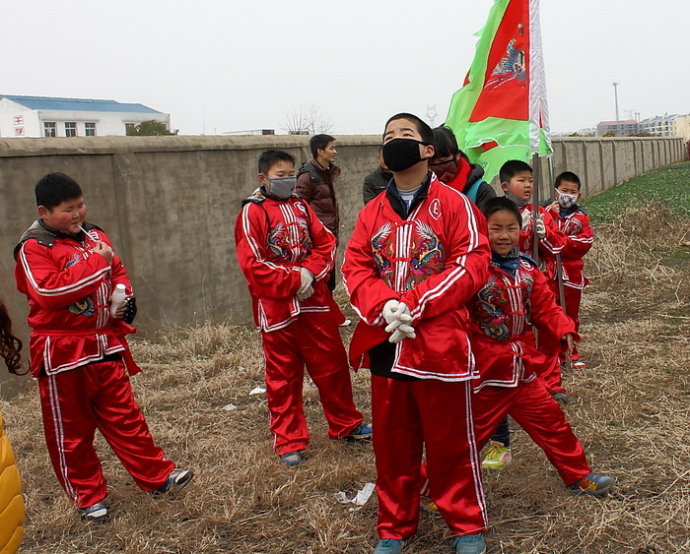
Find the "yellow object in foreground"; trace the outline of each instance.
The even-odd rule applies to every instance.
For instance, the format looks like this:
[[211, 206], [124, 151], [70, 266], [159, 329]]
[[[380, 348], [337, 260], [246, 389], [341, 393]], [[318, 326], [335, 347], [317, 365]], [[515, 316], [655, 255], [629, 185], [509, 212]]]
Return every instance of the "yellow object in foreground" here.
[[23, 535], [24, 511], [24, 501], [21, 491], [22, 487], [19, 472], [15, 462], [14, 452], [4, 429], [4, 421], [0, 413], [0, 554], [14, 554], [19, 548]]

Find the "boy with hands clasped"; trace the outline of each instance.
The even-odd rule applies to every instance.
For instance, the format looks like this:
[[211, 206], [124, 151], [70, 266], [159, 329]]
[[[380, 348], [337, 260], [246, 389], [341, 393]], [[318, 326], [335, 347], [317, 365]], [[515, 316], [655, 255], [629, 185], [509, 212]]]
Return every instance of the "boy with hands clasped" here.
[[377, 474], [376, 487], [379, 503], [376, 554], [398, 554], [417, 531], [419, 515], [420, 467], [424, 449], [427, 455], [430, 485], [442, 513], [454, 536], [451, 545], [456, 553], [479, 554], [485, 550], [482, 533], [486, 527], [486, 513], [472, 423], [470, 380], [476, 377], [473, 354], [467, 337], [468, 317], [465, 305], [486, 279], [490, 255], [486, 236], [479, 232], [484, 220], [467, 197], [439, 181], [429, 169], [429, 160], [434, 156], [433, 133], [427, 124], [412, 114], [401, 113], [390, 118], [384, 130], [382, 154], [394, 176], [385, 192], [377, 196], [361, 210], [346, 250], [342, 270], [351, 303], [361, 318], [350, 345], [350, 359], [355, 368], [364, 365], [371, 370], [373, 424], [377, 430], [373, 440]]
[[354, 405], [347, 355], [338, 330], [342, 315], [328, 288], [328, 280], [334, 266], [336, 238], [323, 224], [306, 201], [293, 194], [296, 183], [294, 158], [288, 153], [280, 150], [268, 150], [261, 155], [258, 163], [260, 188], [244, 202], [235, 226], [236, 252], [240, 267], [247, 281], [252, 300], [255, 321], [261, 332], [265, 364], [266, 395], [269, 414], [269, 427], [274, 436], [274, 449], [284, 464], [297, 467], [303, 460], [303, 453], [310, 442], [302, 401], [302, 389], [305, 365], [317, 388], [327, 422], [329, 439], [370, 439], [372, 431]]

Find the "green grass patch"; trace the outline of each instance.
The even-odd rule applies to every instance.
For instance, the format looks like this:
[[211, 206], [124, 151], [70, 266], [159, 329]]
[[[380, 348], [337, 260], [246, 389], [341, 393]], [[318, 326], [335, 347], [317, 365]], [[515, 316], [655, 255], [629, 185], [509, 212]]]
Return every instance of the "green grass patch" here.
[[690, 218], [690, 162], [682, 162], [663, 169], [639, 176], [631, 179], [600, 193], [585, 199], [583, 203], [593, 223], [610, 223], [628, 207], [641, 207], [651, 202], [667, 205], [673, 215], [683, 218]]
[[664, 252], [661, 260], [664, 265], [678, 269], [687, 269], [690, 265], [690, 247], [684, 247], [682, 248], [676, 249]]

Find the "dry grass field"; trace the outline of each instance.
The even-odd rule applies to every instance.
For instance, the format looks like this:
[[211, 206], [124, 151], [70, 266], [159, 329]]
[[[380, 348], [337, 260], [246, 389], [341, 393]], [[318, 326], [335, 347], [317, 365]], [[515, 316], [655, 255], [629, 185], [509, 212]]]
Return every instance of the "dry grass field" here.
[[[376, 496], [358, 511], [338, 503], [333, 495], [341, 489], [351, 495], [376, 477], [371, 446], [328, 441], [315, 389], [305, 384], [305, 403], [313, 437], [307, 461], [296, 470], [283, 467], [272, 453], [264, 396], [249, 396], [249, 391], [262, 384], [262, 361], [258, 333], [246, 326], [208, 325], [134, 343], [132, 350], [146, 371], [132, 381], [156, 439], [179, 465], [195, 469], [196, 478], [176, 499], [156, 500], [138, 491], [100, 437], [97, 443], [109, 482], [113, 521], [101, 526], [89, 526], [81, 522], [52, 474], [43, 440], [37, 396], [33, 390], [0, 404], [24, 480], [27, 516], [23, 553], [217, 553], [369, 553], [376, 540]], [[655, 554], [690, 551], [690, 277], [688, 219], [674, 215], [663, 204], [625, 211], [615, 221], [597, 226], [600, 238], [587, 259], [592, 286], [585, 292], [581, 351], [588, 368], [564, 377], [573, 399], [565, 410], [595, 469], [616, 477], [615, 492], [602, 499], [570, 497], [541, 452], [514, 424], [514, 461], [504, 472], [484, 474], [491, 527], [486, 537], [489, 553], [622, 553]], [[442, 519], [422, 513], [418, 536], [405, 553], [449, 552], [450, 537]], [[370, 415], [367, 371], [354, 376], [358, 407]], [[232, 412], [222, 408], [231, 402], [238, 408]]]

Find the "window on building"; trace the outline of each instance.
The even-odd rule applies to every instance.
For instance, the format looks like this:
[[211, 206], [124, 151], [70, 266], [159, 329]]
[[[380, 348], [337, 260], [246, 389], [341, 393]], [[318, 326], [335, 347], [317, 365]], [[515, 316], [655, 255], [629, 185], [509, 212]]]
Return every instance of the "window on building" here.
[[65, 136], [68, 137], [76, 137], [77, 135], [77, 131], [76, 122], [65, 122]]
[[126, 136], [131, 136], [134, 134], [136, 125], [135, 123], [125, 123], [125, 126]]
[[56, 122], [44, 122], [44, 136], [47, 137], [56, 137], [57, 135], [56, 126]]
[[94, 122], [87, 122], [83, 125], [85, 125], [85, 136], [96, 136], [96, 123]]

